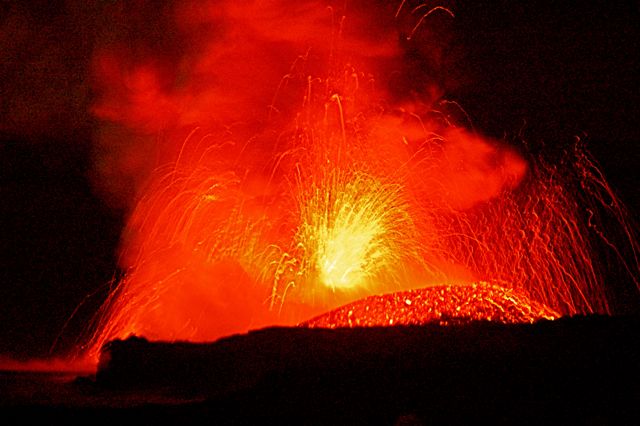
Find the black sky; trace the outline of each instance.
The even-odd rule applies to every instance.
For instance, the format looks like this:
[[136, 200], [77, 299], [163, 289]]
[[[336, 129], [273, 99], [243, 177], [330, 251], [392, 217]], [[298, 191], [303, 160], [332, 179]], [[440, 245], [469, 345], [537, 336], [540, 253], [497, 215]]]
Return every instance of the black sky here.
[[[87, 299], [65, 334], [60, 347], [68, 346], [105, 295], [109, 282], [117, 272], [116, 249], [124, 213], [109, 207], [96, 195], [89, 177], [92, 167], [92, 133], [96, 124], [87, 112], [92, 96], [87, 69], [98, 32], [99, 14], [107, 0], [88, 2], [68, 1], [0, 2], [0, 103], [0, 176], [2, 247], [0, 286], [0, 353], [21, 356], [44, 356], [78, 304]], [[445, 86], [447, 97], [461, 103], [479, 132], [500, 138], [514, 136], [524, 126], [524, 136], [532, 141], [543, 141], [548, 145], [569, 143], [575, 135], [586, 135], [587, 144], [615, 188], [633, 212], [640, 212], [638, 182], [640, 159], [638, 69], [640, 13], [637, 2], [586, 1], [574, 2], [544, 1], [540, 2], [470, 1], [453, 6], [456, 16], [443, 61], [436, 71]]]

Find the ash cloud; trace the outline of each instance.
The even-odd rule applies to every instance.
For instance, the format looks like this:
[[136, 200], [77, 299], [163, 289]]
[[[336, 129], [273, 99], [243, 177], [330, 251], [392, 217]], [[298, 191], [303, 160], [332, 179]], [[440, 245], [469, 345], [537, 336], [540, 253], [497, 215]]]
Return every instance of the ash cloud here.
[[[96, 153], [95, 180], [100, 192], [115, 205], [128, 206], [155, 167], [177, 155], [190, 131], [196, 127], [240, 139], [269, 131], [276, 134], [293, 121], [301, 106], [307, 78], [325, 77], [346, 63], [361, 74], [362, 84], [368, 84], [368, 103], [378, 105], [387, 111], [408, 110], [423, 112], [439, 107], [435, 104], [456, 82], [445, 71], [456, 54], [452, 49], [451, 15], [437, 10], [425, 18], [426, 10], [415, 2], [337, 2], [313, 0], [293, 3], [281, 0], [259, 1], [115, 2], [105, 8], [109, 23], [94, 52], [91, 66], [93, 87], [96, 95], [91, 111], [102, 123], [95, 135]], [[481, 196], [461, 202], [453, 195], [452, 205], [467, 207], [496, 195], [506, 181], [518, 180], [523, 174], [508, 164], [475, 158], [476, 140], [481, 152], [488, 143], [504, 161], [518, 156], [479, 136], [473, 136], [469, 143], [461, 144], [459, 131], [451, 141], [458, 160], [471, 159], [470, 167], [487, 173], [452, 174], [442, 166], [439, 171], [448, 173], [431, 179], [478, 187], [484, 178], [490, 179], [492, 191], [483, 191]], [[262, 152], [274, 152], [277, 137], [261, 139]], [[449, 132], [440, 126], [427, 131]], [[393, 133], [412, 132], [405, 128]]]
[[[367, 76], [374, 87], [370, 100], [388, 111], [406, 108], [431, 109], [446, 92], [466, 81], [453, 66], [461, 58], [451, 23], [454, 18], [439, 10], [422, 19], [427, 10], [418, 1], [388, 2], [307, 0], [293, 3], [281, 0], [259, 1], [94, 1], [64, 0], [53, 2], [4, 2], [0, 27], [0, 46], [4, 61], [0, 66], [2, 101], [0, 109], [0, 132], [25, 140], [85, 143], [91, 133], [93, 160], [91, 175], [97, 192], [113, 207], [129, 210], [152, 170], [173, 156], [196, 125], [215, 132], [243, 122], [245, 138], [291, 121], [299, 110], [306, 76], [327, 76], [338, 62], [347, 63]], [[454, 1], [446, 5], [455, 11]]]

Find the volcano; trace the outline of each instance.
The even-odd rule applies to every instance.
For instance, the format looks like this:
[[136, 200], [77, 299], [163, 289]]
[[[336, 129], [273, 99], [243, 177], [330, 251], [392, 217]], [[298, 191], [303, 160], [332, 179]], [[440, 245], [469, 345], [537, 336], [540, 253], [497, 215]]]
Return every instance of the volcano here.
[[637, 7], [611, 3], [489, 5], [486, 1], [431, 4], [415, 1], [239, 0], [103, 2], [67, 0], [43, 8], [43, 2], [9, 2], [0, 7], [0, 46], [8, 59], [0, 67], [3, 104], [0, 109], [2, 217], [7, 217], [9, 274], [0, 285], [1, 352], [29, 358], [29, 346], [43, 356], [65, 355], [64, 361], [17, 362], [0, 355], [0, 404], [7, 415], [49, 421], [82, 420], [271, 423], [382, 424], [468, 423], [476, 420], [550, 423], [633, 422], [638, 399], [637, 345], [640, 278], [637, 214], [637, 48]]

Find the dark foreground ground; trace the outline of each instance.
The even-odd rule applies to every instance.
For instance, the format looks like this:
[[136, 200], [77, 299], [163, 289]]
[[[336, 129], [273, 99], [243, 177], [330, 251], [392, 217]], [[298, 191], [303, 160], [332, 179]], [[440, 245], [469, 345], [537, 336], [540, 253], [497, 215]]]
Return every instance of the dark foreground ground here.
[[22, 422], [32, 418], [52, 423], [75, 421], [120, 423], [130, 421], [173, 423], [322, 424], [468, 424], [486, 420], [493, 424], [561, 423], [566, 424], [636, 424], [640, 418], [639, 318], [592, 316], [541, 322], [533, 325], [506, 325], [478, 322], [463, 325], [324, 330], [295, 328], [271, 328], [225, 339], [211, 344], [152, 343], [136, 338], [111, 343], [105, 350], [96, 376], [8, 372], [0, 373], [0, 399], [5, 416], [18, 415]]

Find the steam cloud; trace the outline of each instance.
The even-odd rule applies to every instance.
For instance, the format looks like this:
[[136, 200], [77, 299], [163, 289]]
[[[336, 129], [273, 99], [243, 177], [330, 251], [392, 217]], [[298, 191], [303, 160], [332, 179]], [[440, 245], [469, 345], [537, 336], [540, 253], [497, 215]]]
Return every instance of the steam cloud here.
[[[219, 1], [155, 2], [117, 3], [112, 6], [113, 31], [96, 50], [93, 57], [92, 74], [97, 98], [91, 111], [103, 122], [95, 137], [97, 146], [96, 180], [103, 194], [117, 204], [130, 204], [154, 168], [176, 157], [188, 133], [196, 126], [242, 143], [258, 134], [277, 133], [294, 121], [301, 106], [307, 79], [328, 76], [338, 61], [350, 65], [359, 76], [358, 84], [367, 85], [365, 105], [378, 104], [388, 115], [374, 131], [382, 137], [401, 138], [413, 133], [416, 139], [429, 137], [431, 131], [443, 136], [442, 161], [435, 167], [425, 167], [426, 181], [439, 182], [426, 196], [438, 197], [455, 206], [465, 208], [496, 195], [506, 186], [514, 186], [523, 175], [526, 167], [510, 149], [476, 135], [468, 137], [462, 129], [452, 132], [435, 123], [420, 124], [406, 120], [399, 121], [392, 116], [399, 111], [419, 115], [434, 109], [445, 88], [437, 70], [443, 60], [443, 44], [447, 38], [433, 32], [446, 27], [447, 13], [434, 13], [422, 25], [426, 29], [413, 41], [412, 48], [421, 59], [418, 65], [407, 59], [407, 38], [426, 11], [411, 11], [417, 5], [381, 4], [361, 1], [345, 2], [307, 1], [293, 3], [280, 0], [265, 1]], [[266, 154], [276, 151], [277, 137], [262, 137], [258, 150]]]

